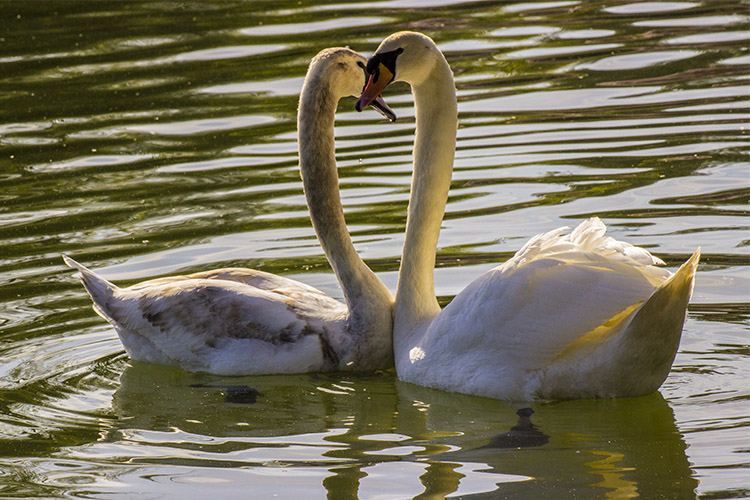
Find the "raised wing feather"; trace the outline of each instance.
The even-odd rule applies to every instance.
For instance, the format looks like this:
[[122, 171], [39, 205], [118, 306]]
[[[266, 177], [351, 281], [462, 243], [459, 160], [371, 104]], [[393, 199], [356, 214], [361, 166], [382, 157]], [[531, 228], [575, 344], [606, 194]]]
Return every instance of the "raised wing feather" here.
[[580, 225], [572, 234], [564, 235], [561, 229], [534, 238], [509, 261], [481, 276], [460, 293], [435, 319], [428, 330], [422, 349], [448, 353], [455, 357], [465, 357], [468, 364], [477, 363], [498, 366], [505, 370], [521, 367], [528, 370], [542, 367], [575, 341], [624, 311], [648, 298], [658, 285], [668, 277], [669, 273], [652, 265], [659, 262], [646, 251], [604, 236], [604, 225], [596, 218]]

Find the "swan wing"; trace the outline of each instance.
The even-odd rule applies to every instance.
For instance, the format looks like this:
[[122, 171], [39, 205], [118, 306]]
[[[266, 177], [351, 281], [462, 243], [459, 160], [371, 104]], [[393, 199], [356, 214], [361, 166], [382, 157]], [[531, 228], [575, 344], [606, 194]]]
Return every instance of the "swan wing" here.
[[[126, 288], [119, 288], [70, 258], [65, 256], [66, 263], [80, 271], [82, 282], [92, 298], [95, 310], [115, 327], [126, 349], [133, 359], [180, 366], [188, 370], [227, 374], [282, 373], [330, 369], [339, 363], [346, 346], [345, 324], [346, 306], [316, 289], [296, 281], [251, 270], [222, 270], [151, 280]], [[268, 290], [249, 285], [260, 280]], [[221, 279], [228, 276], [236, 279]]]
[[534, 238], [511, 259], [481, 276], [460, 293], [433, 321], [427, 336], [434, 344], [431, 348], [440, 351], [450, 350], [455, 355], [471, 358], [495, 357], [494, 361], [483, 361], [510, 369], [534, 370], [544, 366], [576, 340], [640, 304], [669, 276], [668, 272], [652, 265], [659, 262], [646, 251], [604, 236], [605, 226], [597, 219], [589, 219], [568, 235], [563, 228]]
[[111, 314], [127, 321], [143, 318], [152, 325], [165, 331], [190, 330], [207, 338], [254, 338], [273, 343], [293, 342], [302, 332], [302, 321], [315, 321], [317, 312], [325, 310], [325, 306], [341, 304], [326, 296], [297, 298], [283, 290], [267, 291], [225, 280], [186, 279], [181, 281], [134, 290], [126, 289], [113, 296], [118, 300], [108, 302], [106, 307]]
[[295, 286], [289, 294], [283, 289], [268, 291], [228, 280], [188, 278], [184, 280], [133, 290], [125, 289], [113, 295], [103, 307], [115, 321], [124, 344], [134, 358], [182, 366], [194, 370], [204, 370], [216, 373], [284, 373], [292, 371], [330, 369], [339, 362], [333, 342], [337, 342], [335, 327], [342, 324], [346, 306], [321, 293], [300, 296]]

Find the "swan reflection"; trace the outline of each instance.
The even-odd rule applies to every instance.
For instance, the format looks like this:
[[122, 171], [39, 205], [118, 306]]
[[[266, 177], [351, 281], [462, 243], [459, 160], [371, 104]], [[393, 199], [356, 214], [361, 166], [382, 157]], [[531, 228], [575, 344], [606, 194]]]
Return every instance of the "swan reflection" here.
[[541, 446], [549, 442], [549, 436], [540, 431], [538, 427], [531, 422], [531, 416], [535, 411], [530, 408], [522, 408], [517, 411], [518, 423], [507, 432], [496, 436], [483, 448], [521, 448]]
[[[675, 423], [672, 409], [659, 393], [640, 398], [611, 400], [586, 400], [534, 403], [533, 410], [493, 399], [450, 393], [399, 382], [391, 372], [360, 374], [315, 374], [224, 378], [155, 365], [134, 364], [125, 369], [111, 403], [117, 416], [112, 430], [86, 449], [72, 449], [72, 455], [128, 457], [132, 468], [104, 480], [100, 472], [89, 490], [102, 494], [134, 488], [154, 475], [176, 479], [186, 475], [209, 478], [219, 467], [223, 479], [257, 485], [257, 495], [280, 492], [279, 473], [310, 494], [332, 492], [347, 498], [364, 498], [387, 490], [385, 483], [393, 484], [401, 497], [499, 494], [513, 498], [562, 498], [574, 494], [583, 498], [615, 498], [639, 496], [646, 498], [692, 498], [697, 485], [685, 453], [686, 445]], [[257, 398], [254, 404], [227, 403], [224, 395], [238, 387]], [[200, 483], [190, 483], [191, 488], [210, 487]]]

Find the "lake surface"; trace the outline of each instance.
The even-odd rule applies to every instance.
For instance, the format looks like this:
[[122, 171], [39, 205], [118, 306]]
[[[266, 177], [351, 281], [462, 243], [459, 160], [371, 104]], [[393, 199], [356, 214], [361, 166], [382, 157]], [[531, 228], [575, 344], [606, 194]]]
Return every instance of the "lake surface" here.
[[[744, 1], [627, 2], [623, 1], [480, 2], [396, 0], [353, 4], [326, 2], [149, 3], [64, 1], [0, 2], [0, 498], [259, 498], [331, 499], [546, 498], [750, 498], [750, 380], [748, 335], [750, 291], [750, 165], [747, 154], [750, 101], [750, 10]], [[608, 224], [611, 235], [649, 249], [673, 270], [700, 245], [703, 255], [681, 345], [669, 377], [658, 393], [636, 399], [514, 403], [436, 391], [398, 382], [393, 371], [361, 374], [319, 374], [230, 378], [130, 362], [113, 329], [93, 312], [87, 294], [59, 256], [65, 252], [123, 286], [148, 278], [229, 266], [251, 267], [299, 279], [340, 298], [341, 293], [310, 226], [297, 167], [295, 122], [298, 93], [310, 58], [326, 46], [347, 45], [369, 55], [386, 35], [405, 28], [433, 35], [454, 68], [459, 94], [460, 127], [455, 173], [438, 251], [435, 285], [443, 305], [479, 274], [510, 257], [531, 235], [598, 215]], [[384, 96], [400, 117], [391, 125], [371, 111], [354, 113], [354, 99], [341, 101], [336, 130], [343, 202], [357, 249], [391, 290], [395, 290], [410, 182], [414, 115], [409, 88], [399, 83]], [[507, 435], [523, 405], [534, 409], [535, 438], [507, 446]]]

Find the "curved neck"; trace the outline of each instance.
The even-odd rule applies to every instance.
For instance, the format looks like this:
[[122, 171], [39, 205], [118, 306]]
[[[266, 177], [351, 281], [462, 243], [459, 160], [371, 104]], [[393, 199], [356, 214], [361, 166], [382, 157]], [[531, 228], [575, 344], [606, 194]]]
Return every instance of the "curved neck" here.
[[372, 315], [383, 314], [382, 306], [385, 301], [390, 308], [393, 298], [388, 290], [357, 254], [347, 229], [339, 193], [338, 175], [335, 160], [334, 137], [334, 121], [338, 98], [333, 95], [329, 86], [314, 78], [305, 82], [300, 99], [298, 122], [300, 169], [311, 218], [317, 236], [342, 288], [350, 315], [350, 325], [352, 331], [367, 331], [360, 328], [362, 324], [366, 325]]
[[418, 85], [412, 85], [415, 100], [416, 122], [414, 157], [414, 168], [406, 227], [406, 232], [394, 309], [394, 349], [397, 354], [405, 352], [404, 347], [413, 345], [415, 335], [421, 331], [419, 325], [432, 319], [440, 310], [435, 295], [433, 277], [438, 237], [448, 195], [455, 153], [457, 122], [457, 109], [455, 85], [450, 67], [442, 57], [429, 76]]

